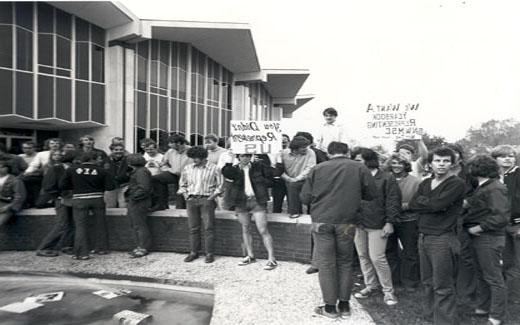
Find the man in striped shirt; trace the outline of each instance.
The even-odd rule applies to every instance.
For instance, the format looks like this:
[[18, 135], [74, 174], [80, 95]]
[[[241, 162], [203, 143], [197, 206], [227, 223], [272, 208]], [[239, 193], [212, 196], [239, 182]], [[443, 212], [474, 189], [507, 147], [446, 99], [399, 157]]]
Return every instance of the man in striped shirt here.
[[182, 194], [186, 200], [187, 208], [190, 243], [190, 253], [183, 261], [190, 262], [198, 258], [198, 253], [200, 249], [201, 237], [201, 223], [204, 227], [205, 249], [206, 254], [205, 263], [211, 263], [214, 261], [213, 248], [213, 229], [216, 204], [214, 200], [221, 193], [222, 181], [222, 176], [217, 166], [208, 161], [208, 153], [206, 149], [202, 147], [192, 147], [187, 151], [187, 156], [193, 160], [193, 163], [187, 165], [182, 171], [179, 186], [178, 194]]

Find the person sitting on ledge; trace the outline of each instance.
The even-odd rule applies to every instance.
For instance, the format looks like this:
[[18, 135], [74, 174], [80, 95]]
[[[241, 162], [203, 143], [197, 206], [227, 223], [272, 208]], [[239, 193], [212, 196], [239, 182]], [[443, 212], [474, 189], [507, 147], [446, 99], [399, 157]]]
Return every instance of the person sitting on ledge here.
[[273, 240], [267, 228], [267, 201], [269, 200], [268, 185], [273, 183], [273, 177], [281, 175], [283, 171], [282, 163], [276, 163], [276, 169], [260, 161], [251, 161], [252, 154], [238, 154], [239, 163], [235, 165], [229, 161], [223, 168], [222, 173], [224, 177], [233, 181], [226, 197], [227, 205], [237, 213], [239, 221], [242, 226], [242, 236], [247, 251], [247, 255], [239, 264], [241, 267], [255, 262], [253, 250], [252, 238], [250, 230], [251, 216], [253, 216], [255, 221], [256, 226], [261, 236], [268, 255], [268, 261], [264, 269], [269, 270], [276, 268], [277, 264], [274, 255]]
[[201, 223], [203, 224], [204, 230], [205, 245], [204, 246], [206, 254], [205, 263], [212, 263], [214, 259], [213, 230], [216, 204], [214, 200], [222, 192], [222, 175], [216, 165], [207, 161], [208, 154], [207, 150], [202, 147], [199, 146], [188, 149], [186, 156], [193, 160], [193, 163], [187, 165], [182, 171], [179, 186], [178, 194], [182, 194], [186, 200], [187, 208], [190, 244], [190, 253], [183, 261], [190, 262], [198, 258], [198, 254], [201, 244]]
[[152, 188], [151, 183], [151, 172], [145, 167], [146, 161], [142, 155], [138, 154], [131, 154], [127, 156], [127, 163], [131, 169], [129, 183], [125, 196], [128, 202], [127, 215], [133, 230], [135, 240], [137, 247], [129, 253], [132, 258], [138, 258], [147, 255], [151, 245], [151, 235], [146, 221], [148, 212], [151, 205], [151, 192]]
[[25, 186], [21, 180], [12, 174], [12, 168], [11, 161], [5, 160], [0, 160], [0, 227], [6, 224], [8, 220], [21, 210], [26, 196]]

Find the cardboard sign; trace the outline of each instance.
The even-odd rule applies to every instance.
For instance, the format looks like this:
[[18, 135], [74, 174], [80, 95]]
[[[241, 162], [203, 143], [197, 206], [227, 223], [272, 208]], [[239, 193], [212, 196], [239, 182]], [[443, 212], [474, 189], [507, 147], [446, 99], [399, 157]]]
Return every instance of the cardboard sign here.
[[127, 295], [130, 293], [131, 293], [131, 291], [124, 289], [104, 290], [103, 289], [94, 292], [92, 293], [106, 299], [112, 299], [120, 296]]
[[282, 133], [280, 121], [259, 121], [237, 120], [232, 120], [230, 123], [231, 139], [232, 137], [231, 149], [234, 154], [266, 154], [279, 152], [282, 148]]
[[46, 293], [35, 296], [28, 297], [23, 301], [28, 302], [38, 303], [53, 302], [62, 300], [64, 293], [63, 291], [59, 291], [61, 292], [56, 292]]
[[119, 321], [119, 324], [126, 325], [138, 325], [145, 324], [150, 320], [152, 316], [147, 314], [144, 314], [128, 310], [124, 310], [112, 316], [114, 319]]
[[366, 127], [372, 138], [379, 139], [392, 139], [396, 140], [407, 139], [420, 139], [425, 130], [418, 124], [416, 116], [419, 111], [419, 103], [413, 104], [410, 103], [404, 104], [399, 103], [382, 105], [369, 103], [366, 109], [367, 118]]

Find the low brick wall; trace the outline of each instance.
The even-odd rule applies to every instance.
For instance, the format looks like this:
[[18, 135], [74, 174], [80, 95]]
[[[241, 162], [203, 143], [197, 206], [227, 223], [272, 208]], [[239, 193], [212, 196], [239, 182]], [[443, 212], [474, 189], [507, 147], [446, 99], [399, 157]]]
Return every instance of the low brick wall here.
[[[35, 250], [43, 238], [52, 228], [56, 219], [54, 209], [31, 209], [23, 211], [15, 217], [4, 227], [0, 227], [0, 250]], [[310, 217], [306, 215], [296, 219], [289, 219], [287, 214], [268, 214], [268, 228], [273, 238], [276, 258], [280, 260], [303, 262], [309, 262], [310, 256]], [[169, 209], [152, 213], [147, 220], [152, 234], [154, 251], [179, 252], [189, 252], [189, 242], [186, 210]], [[216, 211], [215, 230], [215, 255], [243, 256], [242, 245], [241, 227], [233, 212], [223, 211]], [[109, 234], [109, 245], [111, 250], [120, 251], [128, 251], [135, 247], [134, 240], [126, 214], [126, 209], [107, 209], [107, 223]], [[252, 230], [255, 255], [260, 258], [267, 258], [266, 252], [256, 227], [252, 224]]]

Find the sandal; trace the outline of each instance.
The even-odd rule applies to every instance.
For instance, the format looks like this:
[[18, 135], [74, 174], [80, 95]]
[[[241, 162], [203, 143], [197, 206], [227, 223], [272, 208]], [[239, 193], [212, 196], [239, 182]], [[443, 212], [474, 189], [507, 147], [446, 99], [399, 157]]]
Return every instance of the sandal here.
[[248, 265], [257, 261], [256, 260], [255, 258], [250, 256], [246, 256], [242, 261], [238, 263], [239, 266], [243, 266]]

